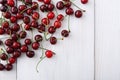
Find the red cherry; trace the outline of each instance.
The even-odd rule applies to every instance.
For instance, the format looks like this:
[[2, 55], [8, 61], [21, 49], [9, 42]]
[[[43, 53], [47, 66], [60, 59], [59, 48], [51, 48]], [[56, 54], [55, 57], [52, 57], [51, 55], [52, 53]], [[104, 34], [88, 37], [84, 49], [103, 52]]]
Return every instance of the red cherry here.
[[22, 45], [20, 49], [22, 53], [23, 52], [27, 52], [28, 50], [28, 46], [24, 45]]
[[12, 46], [14, 47], [12, 48], [19, 49], [21, 46], [22, 45], [18, 42], [14, 42]]
[[45, 4], [50, 4], [51, 0], [43, 0]]
[[63, 21], [64, 17], [62, 14], [59, 14], [57, 17], [58, 22], [59, 21]]
[[81, 3], [84, 4], [88, 3], [88, 0], [81, 0]]
[[0, 35], [3, 35], [5, 32], [6, 31], [2, 28], [0, 28]]
[[10, 21], [12, 22], [10, 23], [15, 23], [17, 20], [16, 16], [11, 16]]
[[12, 57], [10, 58], [9, 59], [9, 63], [11, 64], [15, 63], [16, 59]]
[[54, 24], [55, 29], [56, 28], [60, 28], [61, 26], [61, 22], [59, 21], [55, 21]]
[[34, 20], [38, 20], [40, 16], [38, 12], [33, 12], [32, 17]]
[[53, 19], [55, 16], [54, 12], [49, 12], [47, 15], [48, 19]]
[[41, 20], [42, 24], [47, 25], [51, 22], [50, 21], [48, 18], [44, 18]]
[[32, 42], [32, 47], [35, 51], [36, 50], [39, 48], [40, 44], [38, 42], [34, 42], [33, 44]]
[[45, 53], [45, 54], [47, 58], [51, 58], [52, 57], [54, 53], [50, 50], [47, 50]]
[[11, 7], [13, 7], [15, 4], [14, 0], [7, 0], [7, 4]]

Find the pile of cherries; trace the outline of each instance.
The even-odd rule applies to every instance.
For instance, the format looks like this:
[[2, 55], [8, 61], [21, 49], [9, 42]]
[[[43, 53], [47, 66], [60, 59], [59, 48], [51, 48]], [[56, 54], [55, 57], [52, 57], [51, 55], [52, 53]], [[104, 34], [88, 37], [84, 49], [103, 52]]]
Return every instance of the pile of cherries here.
[[[71, 16], [75, 15], [76, 18], [81, 18], [83, 14], [85, 11], [80, 8], [70, 0], [64, 0], [58, 1], [55, 5], [54, 0], [39, 0], [35, 1], [29, 0], [0, 0], [1, 7], [0, 5], [0, 10], [2, 13], [2, 15], [0, 19], [0, 36], [2, 35], [9, 36], [9, 37], [0, 39], [0, 47], [1, 45], [0, 52], [0, 71], [6, 70], [8, 71], [12, 70], [13, 66], [13, 65], [16, 61], [21, 55], [22, 54], [26, 54], [27, 57], [32, 58], [33, 58], [35, 54], [35, 50], [41, 49], [42, 51], [42, 57], [41, 55], [40, 60], [38, 63], [36, 67], [37, 69], [38, 64], [45, 58], [52, 58], [55, 53], [49, 49], [43, 48], [42, 43], [44, 41], [48, 41], [51, 43], [49, 44], [55, 45], [59, 39], [55, 37], [54, 35], [56, 31], [57, 30], [62, 27], [62, 22], [66, 16]], [[70, 29], [68, 26], [68, 29], [65, 29], [61, 31], [61, 34], [62, 38], [60, 38], [62, 41], [64, 36], [65, 37], [68, 37], [70, 33]], [[38, 33], [34, 36], [35, 35], [31, 35], [32, 38], [28, 38], [27, 35], [29, 35], [28, 32], [30, 32], [33, 34], [34, 30], [35, 32], [37, 29]], [[59, 10], [65, 10], [66, 15], [60, 14], [56, 11]], [[79, 9], [75, 11], [75, 12], [71, 5], [73, 5]], [[82, 3], [85, 4], [89, 1], [87, 0], [81, 0]], [[42, 18], [41, 14], [47, 14], [46, 17]], [[17, 5], [20, 1], [22, 4]], [[50, 35], [50, 36], [48, 39], [47, 36]], [[2, 63], [5, 62], [7, 63]], [[21, 22], [23, 23], [20, 23]]]

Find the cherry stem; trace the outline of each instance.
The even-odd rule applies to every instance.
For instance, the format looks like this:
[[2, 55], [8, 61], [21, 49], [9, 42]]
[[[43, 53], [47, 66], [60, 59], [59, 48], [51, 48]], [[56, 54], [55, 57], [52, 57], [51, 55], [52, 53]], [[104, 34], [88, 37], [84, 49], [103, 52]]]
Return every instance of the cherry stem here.
[[44, 32], [44, 37], [47, 42], [46, 33], [47, 32]]
[[84, 12], [86, 11], [84, 10], [79, 7], [74, 3], [71, 1], [72, 4], [79, 9]]
[[41, 61], [47, 57], [45, 56], [41, 58], [38, 62], [36, 66], [36, 71], [39, 72], [38, 69], [38, 67]]
[[68, 16], [68, 30], [70, 33], [70, 16]]
[[45, 50], [49, 50], [48, 49], [41, 47], [38, 48]]
[[[44, 49], [43, 49], [42, 50], [42, 55], [40, 56], [40, 60], [44, 55]], [[43, 48], [43, 47], [42, 43], [41, 46]]]
[[23, 13], [27, 10], [29, 9], [27, 8], [23, 10], [19, 13], [22, 14]]

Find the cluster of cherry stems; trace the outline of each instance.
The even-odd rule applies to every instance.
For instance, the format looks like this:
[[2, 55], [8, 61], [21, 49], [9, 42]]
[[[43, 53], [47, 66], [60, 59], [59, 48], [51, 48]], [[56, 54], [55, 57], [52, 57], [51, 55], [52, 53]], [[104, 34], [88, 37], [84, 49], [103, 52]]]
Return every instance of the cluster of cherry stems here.
[[[55, 53], [55, 52], [45, 48], [43, 48], [42, 43], [42, 41], [48, 41], [53, 45], [57, 44], [57, 40], [63, 40], [63, 36], [64, 37], [68, 37], [70, 32], [69, 23], [69, 16], [75, 15], [76, 18], [81, 18], [83, 14], [84, 10], [80, 8], [75, 4], [74, 4], [72, 0], [64, 0], [58, 1], [55, 5], [54, 2], [51, 0], [40, 0], [36, 1], [28, 0], [0, 0], [0, 4], [1, 4], [0, 10], [2, 13], [2, 15], [0, 19], [0, 35], [6, 35], [10, 36], [6, 39], [2, 38], [0, 40], [0, 46], [1, 44], [2, 48], [0, 48], [0, 71], [6, 70], [9, 71], [13, 69], [13, 65], [16, 61], [21, 55], [21, 54], [26, 53], [26, 56], [30, 58], [34, 57], [35, 53], [34, 51], [40, 49], [42, 50], [42, 54], [38, 63], [36, 67], [36, 69], [38, 72], [37, 68], [38, 64], [45, 58], [52, 58]], [[57, 29], [61, 28], [62, 24], [62, 22], [67, 15], [68, 17], [68, 29], [64, 30], [61, 31], [62, 38], [59, 39], [54, 36], [54, 32], [55, 33]], [[32, 39], [27, 37], [28, 33], [26, 32], [29, 31], [33, 34], [33, 32], [35, 29], [37, 30], [39, 34], [35, 34], [34, 38], [32, 34]], [[59, 10], [65, 10], [66, 15], [60, 14], [56, 11]], [[47, 13], [46, 17], [41, 19], [40, 18], [40, 14], [44, 13], [42, 14]], [[73, 5], [79, 9], [75, 11], [75, 13], [71, 5]], [[87, 0], [81, 0], [81, 3], [85, 4], [89, 1]], [[49, 25], [54, 18], [55, 20], [53, 24], [54, 25]], [[17, 3], [19, 2], [23, 3], [22, 4], [18, 6]], [[46, 37], [48, 34], [52, 35], [48, 38]], [[5, 65], [4, 63], [3, 65], [2, 61], [6, 61]], [[21, 40], [24, 40], [24, 43], [21, 42]], [[22, 23], [17, 23], [20, 21], [22, 21]], [[39, 3], [42, 3], [42, 5], [39, 5]], [[24, 23], [24, 27], [23, 25]], [[41, 21], [38, 21], [39, 20]]]

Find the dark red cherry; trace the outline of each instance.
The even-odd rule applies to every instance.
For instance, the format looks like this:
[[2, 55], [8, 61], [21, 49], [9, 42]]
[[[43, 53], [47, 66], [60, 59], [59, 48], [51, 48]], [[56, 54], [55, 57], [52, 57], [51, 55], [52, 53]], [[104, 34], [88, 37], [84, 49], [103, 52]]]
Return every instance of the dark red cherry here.
[[26, 51], [26, 56], [30, 58], [34, 57], [35, 53], [34, 51], [28, 51], [27, 53]]
[[11, 7], [11, 11], [13, 14], [17, 14], [18, 10], [18, 8], [14, 6], [15, 7]]
[[0, 64], [0, 71], [2, 71], [6, 68], [5, 67], [1, 62]]
[[65, 30], [62, 30], [61, 35], [64, 37], [68, 37], [69, 35], [69, 31]]
[[74, 12], [75, 11], [71, 8], [67, 8], [66, 11], [67, 16], [68, 15], [72, 15]]
[[82, 15], [82, 11], [78, 10], [76, 11], [75, 12], [75, 16], [78, 18], [82, 17], [83, 13]]
[[41, 42], [43, 39], [41, 35], [35, 35], [35, 41], [37, 42]]
[[53, 5], [55, 4], [48, 4], [47, 7], [49, 11], [53, 11], [55, 6]]
[[41, 32], [45, 32], [46, 29], [44, 25], [42, 24], [41, 23], [38, 27], [38, 32], [43, 33]]
[[6, 52], [7, 50], [7, 53], [11, 54], [12, 52], [13, 54], [14, 50], [12, 47], [7, 47]]
[[28, 50], [28, 46], [26, 45], [22, 45], [20, 49], [22, 53], [23, 52], [27, 52]]
[[36, 10], [38, 7], [39, 6], [37, 2], [33, 1], [35, 2], [32, 2], [32, 7], [31, 8], [32, 10]]
[[5, 32], [6, 31], [2, 28], [0, 28], [0, 35], [3, 35]]
[[24, 43], [27, 45], [30, 45], [32, 43], [31, 39], [25, 39]]
[[23, 21], [25, 24], [31, 23], [30, 22], [30, 18], [28, 16], [24, 16]]
[[17, 21], [17, 17], [15, 16], [11, 16], [10, 20], [11, 22], [12, 23], [18, 22]]
[[51, 34], [55, 33], [56, 29], [54, 26], [50, 26], [48, 29], [48, 32]]
[[8, 12], [4, 12], [3, 15], [4, 17], [8, 19], [11, 18], [11, 13], [7, 11]]
[[8, 39], [6, 40], [5, 41], [5, 45], [8, 46], [12, 46], [13, 42], [12, 39]]
[[26, 37], [27, 35], [28, 34], [24, 31], [22, 31], [19, 33], [19, 37], [22, 39]]
[[14, 49], [19, 49], [21, 46], [20, 42], [14, 42], [12, 46]]
[[8, 21], [4, 21], [2, 24], [2, 28], [8, 28], [9, 26], [9, 25]]
[[36, 50], [39, 48], [40, 44], [38, 42], [34, 42], [33, 44], [32, 42], [32, 47], [35, 51]]
[[7, 60], [8, 59], [8, 55], [6, 53], [2, 53], [1, 55], [0, 53], [0, 59], [3, 60]]
[[50, 37], [50, 43], [54, 45], [55, 44], [57, 43], [57, 38], [55, 37]]
[[9, 62], [10, 64], [14, 64], [16, 61], [17, 60], [13, 57], [11, 57], [10, 59], [9, 57]]
[[59, 1], [59, 3], [58, 1], [56, 5], [57, 9], [62, 10], [64, 7], [64, 3], [61, 1]]
[[17, 58], [21, 56], [21, 52], [18, 50], [16, 51], [14, 51], [13, 56], [15, 58]]
[[20, 25], [16, 23], [15, 22], [11, 28], [12, 30], [16, 32], [20, 30]]
[[6, 70], [9, 71], [13, 69], [13, 65], [11, 64], [6, 64], [5, 67]]

